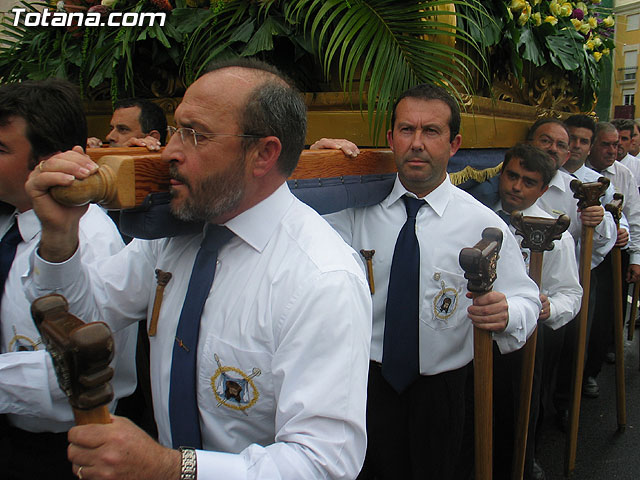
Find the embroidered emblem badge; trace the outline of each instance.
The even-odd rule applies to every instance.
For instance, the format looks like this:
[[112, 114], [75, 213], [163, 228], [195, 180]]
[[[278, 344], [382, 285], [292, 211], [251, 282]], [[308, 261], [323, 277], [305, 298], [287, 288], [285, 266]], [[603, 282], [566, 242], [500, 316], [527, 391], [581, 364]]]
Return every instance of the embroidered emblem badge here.
[[252, 379], [261, 375], [261, 369], [253, 367], [251, 374], [248, 375], [238, 368], [230, 366], [222, 366], [218, 354], [214, 355], [218, 368], [211, 378], [211, 386], [215, 397], [218, 402], [218, 407], [223, 406], [240, 411], [248, 415], [247, 410], [257, 403], [259, 396], [259, 392]]
[[42, 339], [38, 337], [37, 342], [26, 336], [18, 334], [15, 326], [12, 326], [13, 331], [14, 335], [10, 341], [8, 347], [8, 352], [33, 351], [38, 350], [38, 346], [42, 344]]
[[437, 272], [434, 276], [434, 280], [440, 280], [441, 288], [434, 298], [433, 303], [433, 310], [436, 317], [445, 321], [454, 314], [458, 306], [458, 296], [460, 292], [454, 288], [450, 287], [446, 287], [445, 281], [441, 279], [441, 275]]

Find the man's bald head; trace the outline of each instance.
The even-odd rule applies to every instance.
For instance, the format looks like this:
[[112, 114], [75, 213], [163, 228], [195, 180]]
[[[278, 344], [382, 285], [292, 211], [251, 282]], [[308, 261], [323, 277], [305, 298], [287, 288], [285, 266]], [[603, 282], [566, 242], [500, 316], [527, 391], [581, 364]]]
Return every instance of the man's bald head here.
[[[275, 136], [280, 140], [282, 148], [278, 162], [278, 168], [284, 175], [289, 176], [295, 168], [304, 145], [306, 134], [306, 107], [301, 95], [288, 79], [277, 68], [255, 59], [245, 58], [238, 58], [209, 64], [203, 76], [225, 69], [238, 76], [239, 81], [246, 81], [254, 85], [247, 95], [245, 106], [237, 115], [239, 127], [246, 134], [260, 137]], [[254, 138], [244, 138], [243, 142], [246, 149], [257, 140]]]

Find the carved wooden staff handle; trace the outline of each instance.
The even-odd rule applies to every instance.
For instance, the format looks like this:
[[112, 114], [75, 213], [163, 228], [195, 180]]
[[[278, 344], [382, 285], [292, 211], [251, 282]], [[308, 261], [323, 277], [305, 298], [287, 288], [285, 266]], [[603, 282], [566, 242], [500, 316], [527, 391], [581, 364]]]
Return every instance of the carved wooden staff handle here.
[[[590, 287], [591, 261], [593, 242], [593, 227], [583, 225], [581, 235], [581, 247], [579, 272], [583, 290], [581, 308], [579, 313], [575, 351], [573, 362], [573, 376], [571, 400], [569, 415], [569, 429], [566, 442], [565, 457], [565, 475], [569, 476], [575, 468], [580, 407], [584, 364]], [[609, 179], [601, 176], [597, 182], [583, 183], [577, 180], [572, 180], [570, 186], [578, 203], [578, 207], [583, 208], [591, 206], [600, 205], [600, 199], [604, 194], [610, 183]]]
[[[529, 275], [541, 289], [542, 283], [543, 253], [554, 248], [553, 241], [561, 238], [563, 232], [567, 230], [570, 220], [568, 216], [562, 214], [558, 219], [535, 217], [524, 217], [521, 212], [514, 211], [511, 215], [511, 223], [515, 228], [517, 234], [523, 237], [521, 248], [530, 248]], [[536, 327], [523, 348], [523, 356], [520, 387], [519, 404], [516, 423], [514, 457], [512, 469], [512, 479], [516, 480], [523, 479], [526, 454], [529, 420], [532, 396], [532, 391], [537, 343], [538, 328]]]
[[[492, 424], [493, 416], [493, 372], [492, 335], [489, 331], [474, 327], [474, 413], [475, 435], [475, 479], [480, 480], [492, 480], [493, 434]], [[465, 277], [468, 281], [468, 289], [475, 297], [490, 292], [496, 277], [496, 268], [503, 237], [501, 229], [491, 227], [485, 229], [482, 233], [482, 240], [473, 247], [462, 249], [459, 256], [459, 264], [465, 272]]]
[[109, 366], [114, 354], [114, 342], [109, 327], [101, 321], [87, 324], [68, 312], [68, 303], [62, 295], [51, 294], [35, 300], [31, 306], [31, 314], [52, 359], [59, 385], [67, 396], [72, 407], [77, 425], [92, 423], [110, 423], [110, 414], [107, 406], [113, 398], [113, 391], [109, 382], [113, 376], [113, 369]]

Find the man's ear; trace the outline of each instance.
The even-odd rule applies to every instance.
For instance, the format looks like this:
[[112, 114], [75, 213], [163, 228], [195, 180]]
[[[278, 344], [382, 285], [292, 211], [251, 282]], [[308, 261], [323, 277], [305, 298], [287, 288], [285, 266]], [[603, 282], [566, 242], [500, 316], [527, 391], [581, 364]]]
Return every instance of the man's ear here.
[[160, 133], [156, 130], [152, 130], [148, 133], [144, 135], [149, 136], [150, 136], [154, 138], [159, 141], [160, 141], [161, 137]]
[[451, 142], [450, 145], [451, 145], [450, 152], [450, 157], [452, 157], [457, 152], [461, 145], [462, 139], [461, 135], [457, 134]]
[[387, 141], [391, 150], [393, 151], [393, 133], [392, 129], [389, 129], [387, 132]]
[[253, 157], [252, 167], [254, 176], [257, 177], [262, 177], [269, 173], [272, 169], [276, 167], [282, 148], [280, 140], [274, 136], [267, 136], [269, 137], [260, 138], [255, 145], [249, 148], [247, 154]]

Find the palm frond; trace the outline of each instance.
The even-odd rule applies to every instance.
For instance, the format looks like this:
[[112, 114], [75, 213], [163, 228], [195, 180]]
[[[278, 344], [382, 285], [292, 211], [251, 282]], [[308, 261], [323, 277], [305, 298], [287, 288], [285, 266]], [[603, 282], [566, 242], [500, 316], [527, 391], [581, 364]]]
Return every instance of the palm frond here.
[[[476, 62], [460, 50], [436, 40], [436, 37], [451, 37], [470, 46], [472, 50], [481, 53], [478, 44], [465, 30], [440, 20], [444, 16], [459, 16], [460, 14], [444, 9], [447, 4], [458, 4], [474, 11], [477, 15], [487, 17], [486, 11], [478, 1], [432, 1], [426, 2], [383, 0], [296, 0], [288, 3], [287, 13], [292, 23], [300, 22], [319, 49], [322, 65], [326, 75], [336, 63], [339, 79], [345, 92], [353, 91], [353, 86], [359, 76], [360, 108], [364, 109], [365, 80], [368, 85], [366, 90], [367, 110], [370, 119], [371, 135], [375, 141], [389, 120], [394, 100], [403, 90], [420, 83], [432, 83], [444, 86], [460, 97], [471, 92], [472, 69], [485, 73], [485, 66]], [[475, 22], [468, 15], [465, 22]]]

